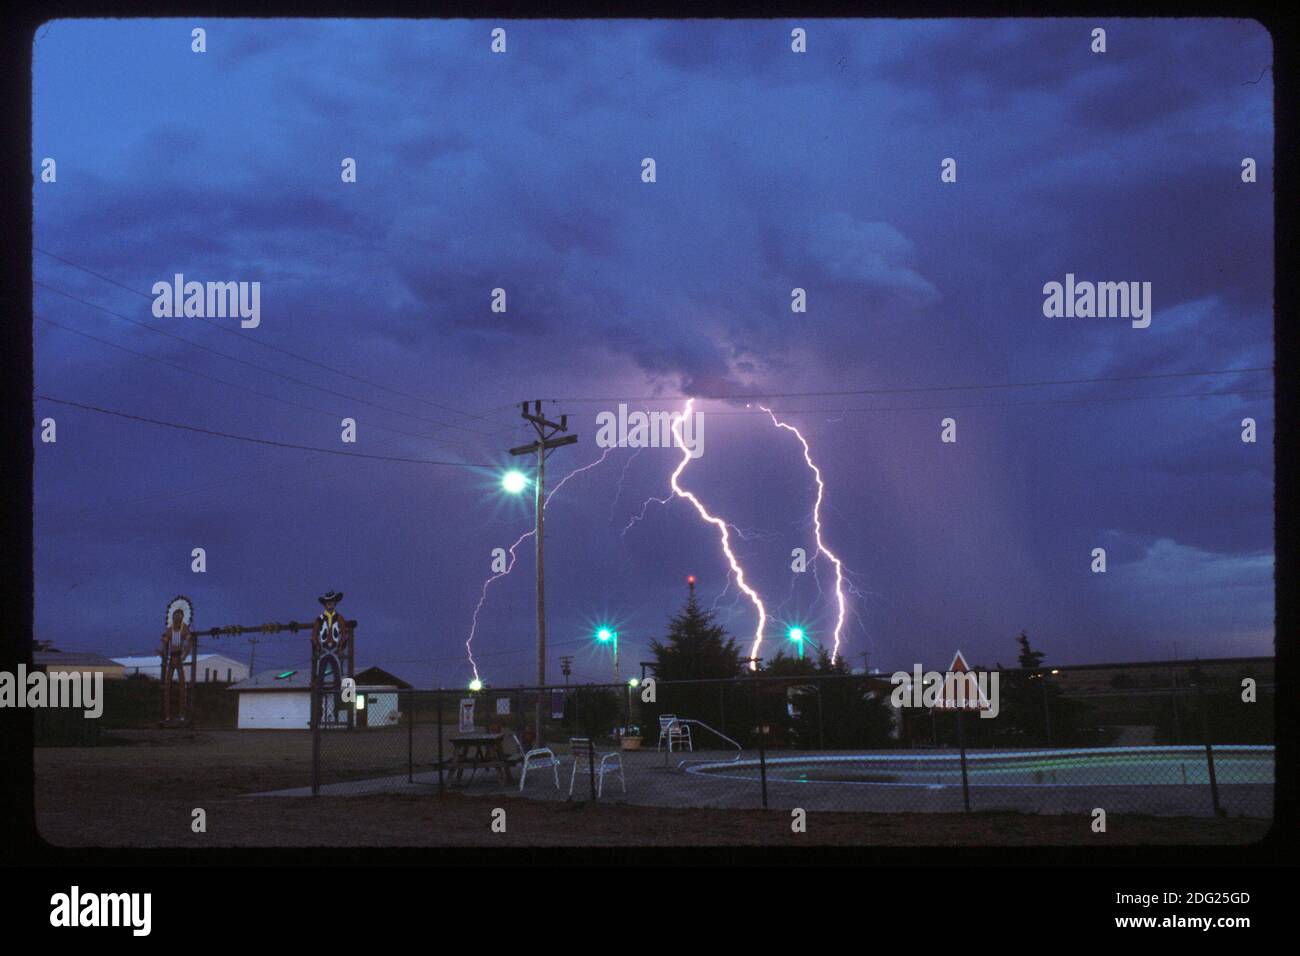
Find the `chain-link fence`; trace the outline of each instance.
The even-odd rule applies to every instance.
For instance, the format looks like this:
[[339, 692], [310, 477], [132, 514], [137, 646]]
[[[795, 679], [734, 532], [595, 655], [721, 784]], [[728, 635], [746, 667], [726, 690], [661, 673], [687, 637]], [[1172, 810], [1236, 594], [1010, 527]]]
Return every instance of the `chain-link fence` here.
[[[326, 793], [367, 793], [425, 786], [469, 793], [512, 792], [531, 799], [618, 800], [641, 805], [889, 812], [1012, 810], [1035, 813], [1112, 812], [1147, 815], [1271, 817], [1273, 804], [1273, 688], [1271, 674], [1243, 661], [1237, 669], [1162, 665], [979, 671], [956, 675], [807, 673], [787, 676], [760, 672], [732, 678], [563, 687], [372, 691], [353, 703], [319, 700], [314, 738], [313, 790]], [[355, 708], [352, 730], [338, 717], [347, 705]], [[543, 718], [539, 741], [534, 717], [540, 693]]]

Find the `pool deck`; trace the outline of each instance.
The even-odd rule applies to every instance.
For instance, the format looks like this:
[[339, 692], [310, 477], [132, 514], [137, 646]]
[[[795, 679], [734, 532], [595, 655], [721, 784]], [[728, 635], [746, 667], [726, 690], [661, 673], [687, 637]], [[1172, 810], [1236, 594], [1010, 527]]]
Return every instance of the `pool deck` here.
[[[722, 762], [736, 758], [736, 751], [705, 751], [667, 755], [650, 750], [622, 752], [626, 794], [617, 774], [606, 774], [602, 800], [637, 805], [676, 807], [762, 808], [763, 798], [757, 767], [737, 767], [731, 777], [723, 767], [706, 774], [677, 769], [679, 761]], [[971, 810], [1011, 810], [1035, 813], [1090, 813], [1099, 806], [1109, 813], [1188, 816], [1213, 816], [1209, 785], [1040, 785], [1024, 786], [970, 786]], [[962, 812], [963, 798], [961, 783], [894, 784], [767, 780], [767, 801], [770, 809], [873, 812]], [[491, 770], [480, 770], [462, 786], [452, 787], [449, 774], [442, 775], [446, 792], [559, 801], [568, 800], [573, 758], [561, 752], [558, 790], [550, 768], [530, 769], [524, 791], [520, 793], [518, 767], [512, 787], [502, 787]], [[440, 776], [436, 770], [417, 771], [410, 781], [406, 774], [342, 781], [331, 781], [326, 770], [319, 794], [329, 796], [356, 796], [385, 793], [429, 794], [437, 791]], [[1272, 784], [1219, 784], [1220, 801], [1229, 816], [1272, 816]], [[591, 800], [591, 780], [580, 768], [573, 782], [573, 800]], [[311, 796], [310, 786], [260, 793], [252, 796]], [[779, 758], [832, 756], [835, 752], [805, 752], [781, 750]], [[740, 753], [740, 761], [757, 760], [756, 750]], [[934, 757], [956, 756], [954, 751], [928, 751]], [[878, 752], [883, 756], [898, 756], [898, 751]]]

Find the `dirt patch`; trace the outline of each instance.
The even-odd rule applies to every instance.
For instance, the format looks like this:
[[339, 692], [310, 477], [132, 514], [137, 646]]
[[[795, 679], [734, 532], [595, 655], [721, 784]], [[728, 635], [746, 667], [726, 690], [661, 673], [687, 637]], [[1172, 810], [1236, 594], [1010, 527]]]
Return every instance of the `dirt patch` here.
[[[808, 812], [807, 833], [792, 833], [789, 812], [633, 806], [610, 800], [596, 804], [535, 801], [518, 797], [428, 793], [309, 798], [249, 797], [250, 793], [305, 785], [310, 771], [310, 739], [305, 733], [178, 732], [142, 731], [120, 734], [128, 746], [37, 749], [35, 762], [37, 823], [43, 838], [58, 846], [653, 846], [904, 846], [1242, 844], [1261, 840], [1271, 823], [1267, 820], [1110, 816], [1107, 834], [1093, 834], [1089, 817], [1078, 815]], [[207, 833], [190, 831], [193, 808], [207, 811]], [[494, 808], [506, 809], [506, 833], [491, 831]], [[376, 762], [376, 755], [356, 754], [357, 767]], [[400, 773], [406, 768], [385, 763], [382, 773]]]

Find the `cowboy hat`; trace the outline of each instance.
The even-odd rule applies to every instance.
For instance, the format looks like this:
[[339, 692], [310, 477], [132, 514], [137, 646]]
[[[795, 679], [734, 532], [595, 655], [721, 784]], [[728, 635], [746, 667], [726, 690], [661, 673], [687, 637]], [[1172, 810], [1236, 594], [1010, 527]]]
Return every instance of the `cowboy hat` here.
[[323, 605], [328, 602], [339, 603], [343, 598], [343, 593], [331, 590], [317, 599]]

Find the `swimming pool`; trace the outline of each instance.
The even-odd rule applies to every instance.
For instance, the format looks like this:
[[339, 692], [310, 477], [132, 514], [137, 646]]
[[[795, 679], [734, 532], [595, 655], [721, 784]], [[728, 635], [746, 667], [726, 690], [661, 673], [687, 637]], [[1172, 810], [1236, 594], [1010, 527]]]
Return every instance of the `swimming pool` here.
[[[1209, 784], [1209, 770], [1203, 746], [1139, 746], [1129, 747], [967, 752], [967, 778], [971, 787], [1179, 786], [1189, 784]], [[960, 753], [915, 753], [893, 753], [804, 755], [766, 758], [766, 775], [769, 782], [824, 783], [865, 786], [942, 787], [961, 786]], [[1220, 785], [1245, 784], [1273, 784], [1274, 754], [1273, 745], [1216, 745], [1213, 749], [1216, 781]], [[757, 780], [761, 772], [759, 759], [704, 762], [684, 767], [687, 773], [734, 779]]]

